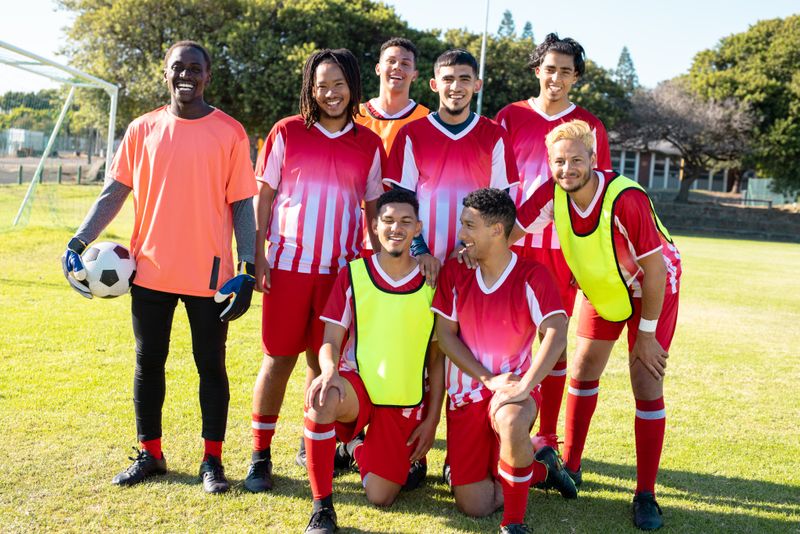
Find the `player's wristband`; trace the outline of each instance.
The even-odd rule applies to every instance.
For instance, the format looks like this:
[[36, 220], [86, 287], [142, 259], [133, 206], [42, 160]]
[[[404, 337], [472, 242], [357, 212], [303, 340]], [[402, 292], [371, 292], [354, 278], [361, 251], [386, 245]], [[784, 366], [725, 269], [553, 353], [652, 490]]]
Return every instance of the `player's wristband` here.
[[650, 320], [645, 319], [641, 317], [639, 324], [639, 331], [650, 333], [654, 333], [656, 330], [658, 322], [658, 319]]

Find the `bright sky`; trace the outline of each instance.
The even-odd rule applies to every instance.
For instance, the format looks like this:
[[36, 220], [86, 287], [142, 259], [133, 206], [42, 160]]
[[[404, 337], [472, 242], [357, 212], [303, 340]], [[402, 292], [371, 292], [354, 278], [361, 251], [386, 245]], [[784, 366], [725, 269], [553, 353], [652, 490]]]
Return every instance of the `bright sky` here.
[[[551, 2], [561, 7], [549, 10], [544, 2], [533, 0], [490, 0], [489, 31], [495, 33], [505, 10], [511, 10], [519, 33], [527, 20], [532, 23], [535, 37], [538, 42], [551, 31], [577, 39], [587, 51], [587, 56], [606, 68], [615, 68], [622, 46], [628, 46], [641, 83], [649, 86], [687, 71], [696, 52], [714, 46], [722, 37], [743, 31], [759, 20], [787, 16], [800, 12], [797, 0], [680, 0], [643, 2], [631, 0], [604, 2], [597, 0], [575, 0]], [[0, 25], [0, 40], [49, 58], [59, 59], [55, 52], [65, 43], [62, 28], [71, 24], [70, 14], [58, 10], [52, 0], [4, 1]], [[399, 14], [413, 26], [420, 29], [461, 27], [476, 32], [483, 31], [486, 0], [389, 0]], [[0, 93], [10, 90], [33, 90], [47, 85], [46, 79], [0, 66]]]

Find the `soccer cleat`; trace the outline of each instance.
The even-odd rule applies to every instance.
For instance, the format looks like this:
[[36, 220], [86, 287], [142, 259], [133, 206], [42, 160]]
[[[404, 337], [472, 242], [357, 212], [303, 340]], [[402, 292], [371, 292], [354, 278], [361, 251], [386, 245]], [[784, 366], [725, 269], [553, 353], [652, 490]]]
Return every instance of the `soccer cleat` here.
[[534, 456], [535, 460], [545, 465], [547, 469], [547, 477], [545, 482], [549, 488], [556, 489], [566, 499], [573, 499], [577, 498], [577, 489], [575, 483], [564, 469], [557, 452], [552, 447], [546, 446], [536, 452]]
[[129, 457], [133, 462], [129, 467], [122, 472], [116, 475], [112, 480], [112, 484], [120, 486], [130, 486], [141, 482], [147, 478], [156, 475], [164, 475], [167, 471], [165, 457], [158, 459], [153, 456], [150, 452], [132, 447], [137, 454], [136, 457]]
[[580, 468], [576, 471], [572, 471], [564, 465], [564, 469], [570, 477], [574, 482], [576, 488], [580, 487], [582, 483], [582, 469]]
[[640, 492], [633, 497], [633, 518], [635, 526], [642, 530], [655, 530], [663, 527], [662, 511], [655, 499], [653, 492]]
[[300, 446], [297, 452], [295, 458], [295, 463], [304, 469], [307, 469], [306, 462], [306, 455], [305, 442], [303, 437], [300, 441]]
[[333, 508], [323, 507], [318, 510], [313, 512], [305, 531], [306, 534], [328, 534], [336, 532], [338, 530], [336, 514], [335, 510]]
[[260, 451], [254, 452], [244, 483], [245, 489], [253, 493], [264, 492], [273, 489], [272, 466], [270, 448]]
[[356, 465], [355, 459], [353, 453], [356, 447], [363, 445], [365, 435], [363, 431], [360, 431], [353, 439], [347, 443], [339, 443], [337, 446], [334, 458], [334, 466], [335, 470], [344, 470], [353, 469]]
[[450, 465], [446, 462], [443, 467], [442, 479], [445, 484], [452, 489], [451, 474]]
[[510, 525], [501, 526], [500, 531], [501, 534], [529, 534], [531, 531], [527, 525], [523, 523], [508, 524]]
[[410, 491], [422, 486], [425, 482], [427, 471], [427, 464], [418, 460], [412, 463], [409, 470], [406, 481], [401, 488], [401, 491]]
[[229, 483], [224, 473], [224, 468], [221, 463], [220, 459], [212, 455], [208, 455], [207, 459], [201, 463], [199, 475], [203, 485], [203, 490], [207, 493], [215, 494], [227, 492], [229, 488]]

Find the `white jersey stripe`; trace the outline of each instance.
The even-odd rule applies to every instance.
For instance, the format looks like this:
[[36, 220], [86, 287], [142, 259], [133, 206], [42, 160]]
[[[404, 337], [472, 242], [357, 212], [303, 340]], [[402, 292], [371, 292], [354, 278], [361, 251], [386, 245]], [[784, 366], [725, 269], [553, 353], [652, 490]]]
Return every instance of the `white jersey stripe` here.
[[648, 420], [653, 420], [664, 419], [666, 416], [666, 410], [664, 409], [657, 410], [651, 411], [647, 411], [636, 409], [636, 417], [641, 419]]
[[312, 440], [319, 441], [329, 439], [335, 438], [335, 429], [323, 433], [313, 432], [307, 428], [304, 428], [304, 435]]
[[575, 396], [584, 397], [596, 395], [599, 393], [599, 386], [591, 389], [580, 389], [569, 386], [568, 393]]

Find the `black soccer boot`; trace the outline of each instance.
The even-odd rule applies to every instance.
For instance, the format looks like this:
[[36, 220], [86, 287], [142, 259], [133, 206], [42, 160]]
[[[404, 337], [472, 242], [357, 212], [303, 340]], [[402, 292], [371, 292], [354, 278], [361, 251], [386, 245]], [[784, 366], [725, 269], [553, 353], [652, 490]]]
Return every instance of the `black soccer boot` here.
[[133, 462], [128, 468], [115, 476], [112, 480], [112, 484], [120, 486], [131, 486], [141, 482], [152, 476], [165, 474], [167, 472], [165, 456], [163, 456], [159, 459], [155, 458], [150, 452], [132, 447], [137, 454], [135, 457], [129, 457]]
[[224, 473], [224, 468], [221, 463], [220, 459], [212, 455], [208, 455], [207, 459], [202, 462], [199, 471], [199, 476], [202, 482], [204, 492], [212, 494], [217, 494], [226, 492], [229, 488], [229, 483]]
[[273, 489], [271, 450], [268, 448], [262, 451], [253, 451], [251, 461], [244, 483], [245, 489], [253, 493], [264, 492]]

